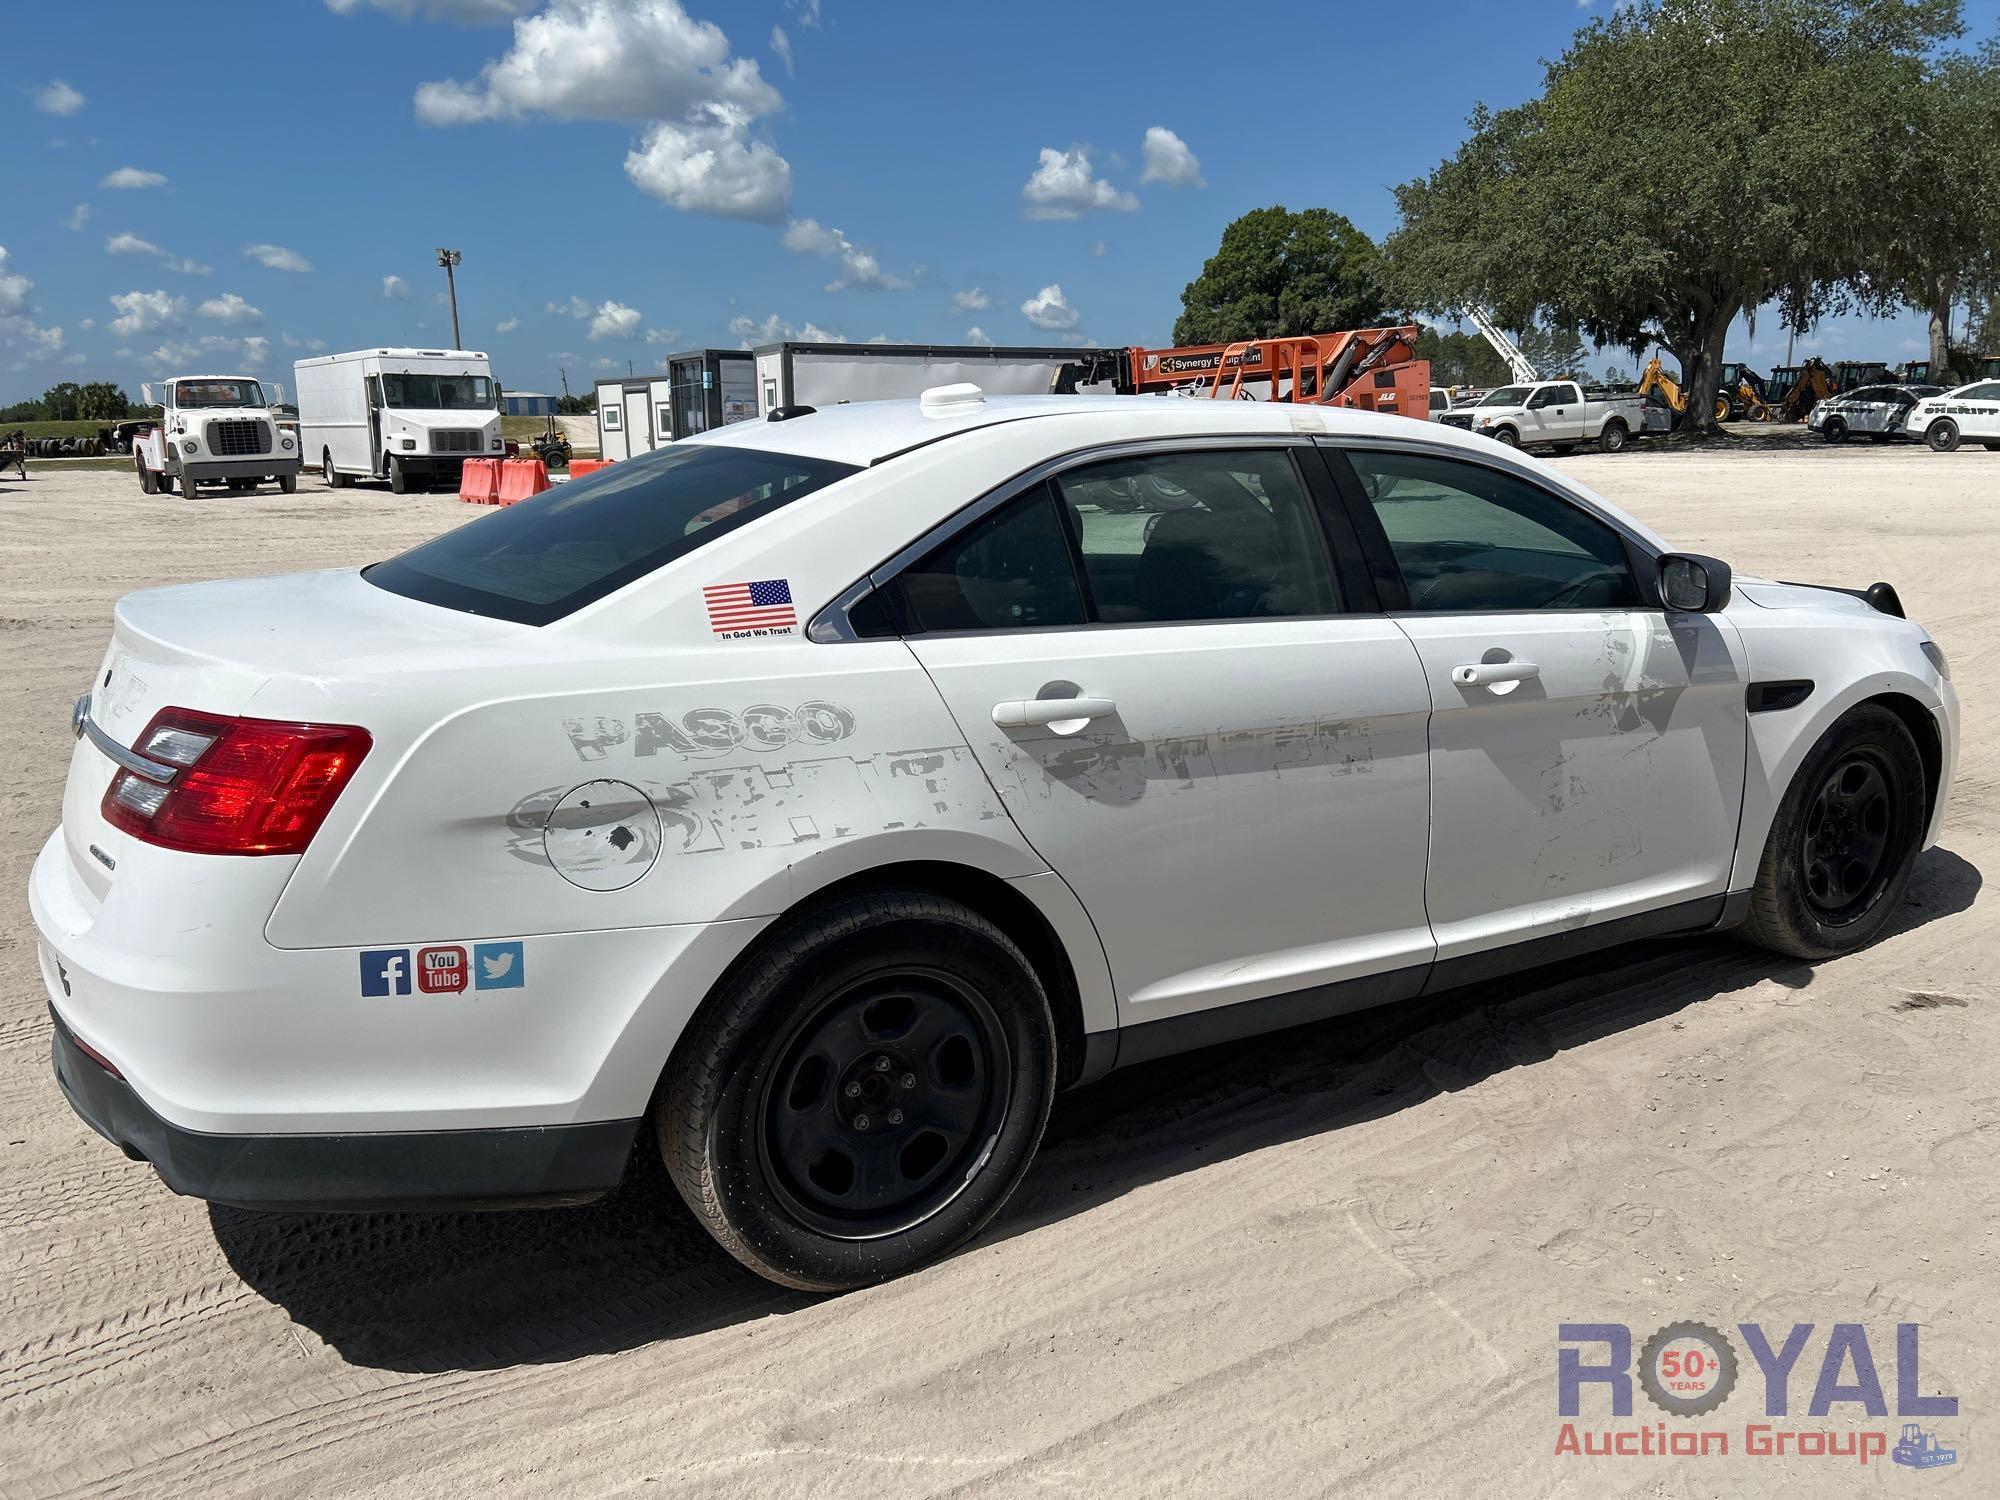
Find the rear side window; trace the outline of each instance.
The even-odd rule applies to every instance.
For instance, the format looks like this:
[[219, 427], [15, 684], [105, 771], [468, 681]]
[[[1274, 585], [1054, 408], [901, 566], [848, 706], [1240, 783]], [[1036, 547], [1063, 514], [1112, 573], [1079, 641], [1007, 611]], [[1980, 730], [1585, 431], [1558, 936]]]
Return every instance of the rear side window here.
[[1341, 607], [1317, 517], [1288, 450], [1203, 450], [1113, 460], [1064, 471], [1054, 481], [1079, 544], [1096, 620], [1108, 623], [1149, 623], [1317, 615], [1335, 613]]
[[960, 631], [1082, 624], [1085, 615], [1067, 538], [1047, 486], [1041, 484], [960, 533], [900, 575], [904, 603], [917, 631]]
[[392, 593], [448, 608], [538, 625], [560, 618], [654, 571], [714, 538], [858, 471], [849, 465], [721, 444], [671, 446], [619, 463], [482, 518], [363, 571], [368, 581]]
[[1476, 464], [1401, 452], [1351, 451], [1346, 455], [1375, 512], [1405, 583], [1411, 610], [1477, 612], [1564, 608], [1600, 610], [1643, 606], [1620, 535], [1605, 523], [1521, 478]]

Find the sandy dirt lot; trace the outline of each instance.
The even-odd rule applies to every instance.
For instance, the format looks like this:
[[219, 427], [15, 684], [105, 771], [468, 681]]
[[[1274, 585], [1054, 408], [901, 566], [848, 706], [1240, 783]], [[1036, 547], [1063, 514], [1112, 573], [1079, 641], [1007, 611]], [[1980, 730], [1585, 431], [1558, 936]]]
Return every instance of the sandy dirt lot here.
[[[1974, 1494], [2000, 1458], [2000, 1178], [2000, 982], [1985, 868], [2000, 868], [1995, 706], [2000, 704], [2000, 455], [1786, 445], [1749, 452], [1576, 456], [1565, 466], [1685, 545], [1767, 576], [1856, 585], [1886, 576], [1949, 652], [1968, 719], [1944, 845], [1924, 858], [1893, 934], [1869, 952], [1812, 968], [1719, 939], [1632, 949], [1492, 987], [1133, 1070], [1062, 1101], [1041, 1158], [1002, 1219], [964, 1254], [895, 1285], [828, 1301], [775, 1290], [710, 1247], [653, 1169], [601, 1207], [499, 1216], [261, 1217], [175, 1197], [74, 1119], [49, 1078], [49, 1028], [23, 893], [32, 856], [54, 821], [71, 744], [66, 710], [102, 653], [113, 599], [145, 584], [367, 561], [465, 518], [456, 502], [366, 489], [189, 502], [141, 497], [127, 474], [68, 474], [0, 484], [0, 1142], [0, 1494], [53, 1495], [1104, 1495], [1848, 1493], [1904, 1484]], [[1921, 1324], [1923, 1392], [1956, 1394], [1961, 1414], [1927, 1422], [1960, 1460], [1918, 1477], [1880, 1462], [1742, 1454], [1763, 1385], [1754, 1368], [1706, 1428], [1732, 1435], [1729, 1459], [1558, 1457], [1557, 1324], [1625, 1322], [1638, 1338], [1682, 1318], [1815, 1328], [1791, 1387], [1802, 1413], [1834, 1323], [1864, 1324], [1892, 1410], [1871, 1423], [1851, 1403], [1797, 1430], [1897, 1429], [1894, 1324]], [[1640, 1396], [1628, 1430], [1658, 1418]]]

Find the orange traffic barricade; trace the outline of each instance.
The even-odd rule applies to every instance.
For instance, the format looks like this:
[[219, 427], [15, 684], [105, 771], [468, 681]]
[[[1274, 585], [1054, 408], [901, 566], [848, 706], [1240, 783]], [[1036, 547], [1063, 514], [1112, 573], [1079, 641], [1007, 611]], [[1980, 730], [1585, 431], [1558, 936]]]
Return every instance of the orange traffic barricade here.
[[538, 458], [530, 459], [510, 459], [499, 462], [499, 478], [496, 503], [505, 506], [529, 498], [550, 488], [550, 484], [544, 462]]
[[600, 459], [583, 459], [573, 458], [570, 462], [568, 468], [569, 477], [573, 479], [586, 476], [608, 466], [610, 460]]
[[465, 503], [491, 505], [499, 503], [498, 494], [500, 459], [467, 459], [462, 464], [459, 498]]

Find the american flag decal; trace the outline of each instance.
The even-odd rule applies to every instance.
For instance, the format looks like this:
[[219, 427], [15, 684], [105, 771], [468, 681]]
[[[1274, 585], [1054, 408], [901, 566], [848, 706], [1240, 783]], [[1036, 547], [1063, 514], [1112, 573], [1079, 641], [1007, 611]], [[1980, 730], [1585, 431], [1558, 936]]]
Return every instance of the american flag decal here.
[[703, 591], [712, 632], [721, 635], [757, 630], [788, 632], [796, 627], [796, 616], [788, 579], [708, 585]]

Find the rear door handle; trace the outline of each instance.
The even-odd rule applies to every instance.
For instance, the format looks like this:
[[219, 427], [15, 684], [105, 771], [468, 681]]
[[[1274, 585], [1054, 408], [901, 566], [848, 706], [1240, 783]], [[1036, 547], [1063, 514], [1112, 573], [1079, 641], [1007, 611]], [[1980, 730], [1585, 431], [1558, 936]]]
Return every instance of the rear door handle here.
[[1539, 668], [1536, 664], [1518, 661], [1504, 661], [1462, 665], [1455, 667], [1450, 675], [1454, 684], [1463, 687], [1516, 683], [1539, 678]]
[[1116, 704], [1109, 699], [1089, 697], [1061, 699], [1010, 700], [995, 704], [991, 712], [992, 723], [1002, 728], [1049, 727], [1059, 734], [1076, 734], [1092, 720], [1116, 714]]

